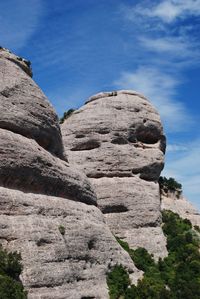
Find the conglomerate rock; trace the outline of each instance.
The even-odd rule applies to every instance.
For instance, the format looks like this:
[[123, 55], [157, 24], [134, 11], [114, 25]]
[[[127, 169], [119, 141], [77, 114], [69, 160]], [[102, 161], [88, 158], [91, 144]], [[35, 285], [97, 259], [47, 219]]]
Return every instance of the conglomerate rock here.
[[31, 71], [27, 63], [27, 61], [14, 55], [4, 48], [0, 48], [0, 127], [22, 135], [26, 137], [34, 139], [44, 148], [55, 155], [63, 158], [63, 149], [60, 128], [58, 122], [58, 118], [53, 108], [41, 90], [31, 78]]
[[87, 203], [88, 204], [96, 204], [96, 197], [85, 175], [75, 170], [71, 167], [69, 167], [68, 163], [52, 155], [41, 147], [33, 140], [7, 130], [0, 129], [0, 158], [1, 156], [0, 165], [0, 185], [9, 188], [21, 190], [27, 192], [41, 193], [42, 194], [57, 196]]
[[145, 97], [133, 91], [122, 90], [97, 94], [89, 99], [84, 106], [77, 110], [68, 117], [62, 126], [62, 131], [64, 146], [68, 156], [69, 164], [73, 166], [78, 165], [80, 169], [84, 171], [92, 184], [97, 194], [97, 202], [98, 206], [104, 214], [106, 221], [113, 233], [127, 241], [132, 248], [143, 246], [157, 257], [167, 255], [166, 246], [166, 241], [161, 228], [160, 195], [157, 181], [164, 164], [165, 138], [163, 134], [163, 130], [159, 115], [149, 102]]
[[[128, 242], [131, 248], [144, 247], [157, 258], [167, 255], [166, 241], [161, 228], [160, 190], [157, 182], [164, 163], [165, 139], [159, 115], [145, 97], [133, 91], [119, 91], [100, 93], [90, 98], [83, 107], [72, 114], [63, 124], [62, 131], [64, 142], [64, 149], [57, 116], [54, 110], [43, 93], [31, 78], [32, 74], [29, 62], [0, 47], [0, 243], [10, 251], [19, 251], [22, 256], [23, 270], [21, 278], [30, 299], [105, 299], [109, 297], [105, 274], [116, 264], [122, 264], [129, 273], [134, 284], [143, 275], [134, 265], [130, 257], [117, 242], [114, 235]], [[182, 199], [172, 202], [171, 198], [162, 198], [162, 209], [170, 209], [191, 220], [193, 224], [199, 225], [199, 215]], [[69, 164], [63, 149], [68, 153]]]
[[141, 277], [141, 273], [134, 266], [129, 256], [119, 245], [104, 222], [102, 214], [99, 209], [94, 206], [84, 204], [61, 198], [18, 191], [0, 187], [0, 197], [1, 207], [0, 228], [1, 242], [5, 248], [11, 251], [18, 250], [22, 255], [23, 265], [24, 269], [21, 277], [24, 285], [28, 291], [28, 299], [70, 299], [93, 298], [104, 299], [108, 298], [108, 292], [106, 282], [106, 273], [115, 265], [119, 263], [125, 266], [134, 282]]
[[77, 299], [90, 298], [103, 299], [108, 298], [108, 290], [106, 282], [106, 274], [115, 264], [121, 264], [127, 268], [134, 283], [143, 273], [137, 270], [128, 254], [122, 249], [106, 224], [100, 210], [96, 206], [96, 196], [85, 174], [70, 166], [64, 159], [62, 140], [57, 116], [46, 98], [30, 77], [31, 73], [27, 63], [5, 49], [0, 48], [0, 243], [8, 250], [21, 252], [22, 257], [23, 271], [21, 277], [23, 283], [28, 291], [28, 299]]

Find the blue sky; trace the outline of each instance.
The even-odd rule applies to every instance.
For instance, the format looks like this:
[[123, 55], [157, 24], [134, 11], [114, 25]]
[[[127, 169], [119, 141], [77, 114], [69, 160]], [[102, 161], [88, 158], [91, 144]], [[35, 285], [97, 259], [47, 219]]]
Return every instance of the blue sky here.
[[200, 0], [162, 0], [158, 1], [142, 0], [138, 1], [126, 0], [10, 0], [0, 0], [0, 45], [10, 49], [19, 55], [31, 60], [35, 79], [48, 97], [60, 116], [66, 110], [72, 107], [77, 108], [82, 105], [87, 97], [100, 91], [120, 89], [134, 89], [146, 95], [157, 108], [161, 115], [168, 141], [165, 169], [163, 175], [172, 176], [182, 183], [185, 196], [200, 209], [200, 135], [199, 131], [200, 111], [199, 91], [200, 79]]

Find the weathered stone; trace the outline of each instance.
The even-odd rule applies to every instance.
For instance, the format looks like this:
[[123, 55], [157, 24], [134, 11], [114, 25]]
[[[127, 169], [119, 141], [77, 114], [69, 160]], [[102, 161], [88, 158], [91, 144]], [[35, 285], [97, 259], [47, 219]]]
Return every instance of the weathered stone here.
[[180, 215], [180, 217], [184, 218], [189, 219], [194, 226], [196, 225], [200, 227], [200, 214], [188, 200], [182, 196], [178, 196], [173, 192], [166, 194], [161, 194], [161, 206], [162, 210], [170, 210]]
[[[125, 91], [118, 91], [101, 93], [91, 97], [82, 108], [76, 111], [66, 120], [62, 126], [62, 132], [65, 149], [67, 153], [70, 165], [78, 165], [80, 169], [84, 171], [90, 180], [97, 194], [99, 208], [104, 213], [106, 221], [113, 232], [115, 234], [128, 241], [132, 247], [141, 246], [145, 247], [158, 258], [167, 254], [165, 238], [160, 227], [161, 220], [160, 205], [160, 196], [157, 181], [164, 164], [164, 155], [166, 143], [159, 115], [145, 97], [133, 91]], [[145, 231], [145, 239], [142, 235]]]
[[21, 57], [17, 56], [7, 49], [2, 47], [0, 47], [0, 58], [2, 58], [10, 61], [17, 65], [25, 72], [31, 77], [32, 77], [32, 75], [31, 62]]
[[129, 256], [119, 245], [105, 222], [101, 212], [96, 206], [96, 196], [86, 176], [74, 167], [72, 168], [64, 159], [62, 141], [56, 114], [40, 90], [30, 77], [31, 73], [27, 63], [4, 49], [0, 49], [0, 170], [0, 234], [1, 244], [9, 251], [19, 251], [22, 256], [23, 272], [21, 276], [22, 281], [27, 290], [29, 299], [62, 299], [66, 298], [73, 299], [94, 298], [103, 299], [108, 298], [108, 290], [106, 280], [106, 274], [115, 264], [122, 264], [130, 274], [132, 281], [136, 283], [143, 273], [137, 270]]
[[10, 251], [19, 251], [22, 255], [24, 269], [21, 277], [24, 285], [28, 290], [28, 299], [48, 299], [52, 298], [61, 299], [67, 298], [71, 299], [92, 298], [104, 299], [109, 298], [106, 281], [106, 273], [116, 264], [122, 264], [128, 271], [134, 283], [141, 277], [142, 273], [137, 270], [129, 256], [118, 244], [105, 223], [102, 214], [98, 208], [75, 202], [61, 198], [23, 192], [0, 187], [0, 199], [1, 207], [0, 228], [1, 244]]
[[40, 89], [30, 77], [30, 70], [25, 59], [21, 59], [17, 56], [4, 49], [0, 49], [0, 127], [9, 130], [27, 137], [35, 139], [40, 145], [55, 155], [63, 158], [63, 149], [61, 135], [57, 115], [45, 96]]
[[150, 253], [154, 254], [155, 258], [167, 256], [166, 245], [166, 241], [160, 226], [161, 220], [159, 194], [159, 187], [157, 183], [155, 183], [144, 181], [137, 177], [117, 178], [105, 178], [93, 179], [90, 180], [96, 192], [98, 200], [98, 206], [104, 214], [107, 223], [113, 233], [120, 238], [128, 242], [130, 247], [134, 249], [138, 247], [145, 247]]
[[69, 167], [68, 163], [52, 155], [41, 147], [33, 140], [7, 130], [0, 129], [0, 152], [1, 156], [0, 169], [0, 185], [8, 188], [17, 189], [27, 192], [32, 192], [56, 196], [70, 199], [87, 203], [88, 204], [96, 204], [96, 197], [85, 175]]
[[110, 95], [106, 97], [107, 93], [102, 93], [90, 98], [86, 105], [77, 110], [66, 120], [62, 126], [62, 131], [65, 147], [68, 151], [70, 161], [74, 164], [80, 164], [80, 167], [84, 170], [88, 177], [97, 177], [132, 176], [136, 174], [147, 180], [157, 180], [164, 165], [163, 159], [164, 155], [160, 149], [164, 149], [164, 138], [159, 116], [155, 110], [145, 98], [135, 94], [134, 92], [122, 91], [118, 91], [114, 96]]
[[[28, 61], [16, 56], [5, 49], [0, 48], [0, 212], [0, 234], [1, 244], [10, 251], [19, 251], [22, 255], [23, 271], [21, 278], [27, 290], [29, 299], [92, 299], [109, 299], [106, 281], [106, 274], [115, 264], [122, 264], [128, 271], [134, 284], [142, 276], [142, 272], [137, 270], [129, 256], [116, 241], [115, 236], [127, 241], [131, 248], [144, 247], [157, 258], [167, 256], [166, 243], [161, 226], [161, 211], [158, 178], [163, 167], [166, 142], [159, 115], [146, 98], [134, 91], [117, 91], [100, 93], [88, 99], [85, 105], [71, 114], [62, 126], [65, 149], [69, 158], [69, 163], [65, 161], [62, 140], [57, 116], [46, 98], [31, 78], [32, 74]], [[200, 215], [183, 197], [178, 198], [172, 194], [162, 194], [162, 209], [169, 209], [190, 220], [192, 224], [200, 226]]]

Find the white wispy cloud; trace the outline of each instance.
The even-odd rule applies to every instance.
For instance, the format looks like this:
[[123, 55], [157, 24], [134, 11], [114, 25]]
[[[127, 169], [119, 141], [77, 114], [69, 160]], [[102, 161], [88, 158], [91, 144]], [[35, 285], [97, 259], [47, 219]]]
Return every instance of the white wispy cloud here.
[[[199, 39], [197, 36], [198, 29], [192, 22], [188, 23], [188, 22], [182, 23], [183, 19], [188, 19], [192, 17], [200, 17], [200, 0], [177, 0], [155, 1], [146, 1], [142, 1], [135, 5], [130, 6], [122, 5], [121, 8], [121, 13], [124, 18], [130, 25], [133, 24], [134, 32], [134, 36], [139, 42], [144, 51], [145, 49], [155, 53], [157, 55], [163, 55], [164, 58], [170, 62], [170, 60], [179, 62], [182, 61], [182, 67], [187, 66], [191, 63], [193, 65], [200, 61], [200, 55], [198, 50], [200, 45]], [[180, 22], [173, 23], [178, 20]], [[184, 59], [186, 63], [183, 63]]]
[[[182, 74], [188, 67], [195, 66], [200, 62], [199, 43], [195, 37], [193, 25], [180, 25], [180, 22], [175, 26], [171, 26], [171, 22], [176, 20], [177, 17], [185, 18], [194, 15], [196, 16], [200, 14], [200, 0], [183, 0], [150, 1], [140, 1], [139, 4], [121, 7], [121, 12], [130, 27], [134, 24], [133, 29], [135, 46], [140, 53], [141, 63], [138, 62], [139, 67], [132, 71], [128, 70], [121, 73], [115, 83], [119, 88], [132, 88], [137, 90], [146, 95], [152, 101], [159, 111], [165, 124], [167, 131], [172, 132], [183, 131], [193, 123], [192, 118], [179, 95], [178, 91], [184, 82], [184, 78]], [[183, 125], [187, 122], [187, 126]]]
[[119, 88], [134, 89], [142, 93], [149, 98], [152, 103], [153, 103], [160, 113], [161, 117], [164, 122], [166, 130], [169, 132], [175, 132], [184, 130], [187, 127], [183, 125], [187, 122], [187, 124], [192, 123], [191, 117], [189, 116], [185, 107], [181, 102], [176, 100], [177, 87], [179, 84], [179, 80], [168, 74], [154, 67], [147, 66], [143, 66], [132, 72], [126, 72], [122, 73], [119, 79], [113, 83]]
[[196, 16], [200, 15], [200, 1], [198, 0], [169, 0], [167, 1], [162, 1], [157, 5], [156, 5], [150, 10], [146, 10], [147, 15], [151, 17], [157, 17], [161, 19], [162, 21], [167, 22], [172, 22], [176, 20], [178, 18], [184, 18], [188, 16]]
[[[163, 174], [168, 177], [173, 177], [182, 183], [183, 187], [184, 193], [194, 204], [200, 208], [200, 139], [193, 140], [198, 134], [193, 131], [195, 122], [198, 127], [198, 122], [191, 115], [180, 96], [180, 89], [185, 79], [184, 74], [187, 69], [191, 67], [197, 67], [200, 62], [199, 50], [200, 45], [197, 33], [200, 29], [197, 21], [194, 25], [190, 20], [200, 16], [200, 0], [169, 0], [151, 1], [148, 0], [139, 2], [135, 5], [121, 7], [121, 12], [128, 27], [133, 29], [134, 37], [134, 41], [140, 52], [142, 64], [139, 62], [136, 70], [128, 70], [121, 73], [115, 83], [121, 88], [133, 88], [145, 94], [158, 109], [164, 122], [168, 139], [170, 143], [167, 148], [166, 161], [165, 168]], [[184, 135], [181, 136], [182, 143], [172, 143], [169, 136], [178, 137], [177, 131], [184, 131], [186, 127], [191, 133], [191, 140], [190, 144], [184, 142]]]
[[6, 1], [0, 1], [0, 45], [11, 49], [16, 51], [24, 46], [28, 42], [30, 38], [37, 28], [40, 18], [43, 13], [43, 0], [28, 0], [30, 1], [22, 0], [8, 0]]
[[[157, 37], [148, 37], [143, 35], [138, 38], [141, 45], [143, 47], [158, 54], [167, 55], [170, 55], [173, 60], [176, 58], [183, 60], [184, 59], [191, 59], [192, 57], [192, 62], [196, 61], [196, 59], [200, 57], [200, 55], [198, 49], [199, 44], [195, 41], [193, 41], [186, 36], [168, 36], [156, 38]], [[168, 57], [169, 60], [169, 56]]]
[[135, 7], [130, 7], [124, 6], [123, 9], [126, 14], [126, 17], [133, 21], [136, 15], [145, 17], [152, 18], [160, 19], [162, 22], [171, 23], [175, 21], [179, 18], [185, 18], [189, 16], [199, 16], [200, 14], [200, 0], [167, 0], [163, 1], [145, 1], [145, 6], [143, 0], [140, 4], [133, 6]]

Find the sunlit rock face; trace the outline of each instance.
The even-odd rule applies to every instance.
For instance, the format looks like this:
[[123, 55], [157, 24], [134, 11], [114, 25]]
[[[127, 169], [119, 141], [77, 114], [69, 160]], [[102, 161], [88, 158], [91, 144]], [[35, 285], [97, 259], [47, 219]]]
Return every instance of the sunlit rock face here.
[[8, 50], [1, 48], [0, 51], [0, 128], [2, 128], [35, 140], [39, 145], [56, 156], [63, 158], [63, 149], [61, 135], [56, 113], [44, 94], [32, 79], [31, 76], [32, 72], [27, 61], [9, 52]]
[[110, 230], [104, 221], [103, 216], [99, 209], [94, 206], [85, 204], [62, 198], [30, 193], [25, 193], [20, 191], [0, 187], [0, 204], [1, 208], [0, 225], [1, 244], [9, 251], [19, 251], [22, 256], [23, 267], [22, 280], [24, 285], [28, 291], [28, 298], [31, 299], [61, 298], [78, 299], [91, 297], [100, 299], [109, 298], [106, 280], [106, 274], [114, 265], [119, 263], [125, 266], [135, 283], [142, 275], [136, 268], [128, 255], [120, 246], [116, 241]]
[[75, 112], [66, 120], [62, 126], [62, 132], [65, 149], [67, 153], [70, 165], [77, 166], [85, 172], [96, 192], [98, 206], [104, 214], [107, 223], [114, 234], [127, 241], [133, 249], [139, 246], [144, 247], [152, 253], [156, 258], [165, 256], [167, 254], [166, 247], [166, 241], [161, 228], [160, 196], [159, 187], [157, 181], [164, 165], [165, 137], [159, 115], [155, 109], [145, 97], [133, 91], [122, 90], [122, 91], [107, 92], [98, 94], [89, 98], [85, 105]]
[[65, 299], [96, 298], [103, 299], [109, 297], [106, 281], [106, 273], [117, 263], [124, 265], [131, 275], [132, 281], [136, 282], [141, 275], [126, 252], [120, 247], [105, 221], [102, 213], [97, 207], [97, 198], [92, 186], [85, 174], [75, 167], [67, 162], [64, 154], [58, 119], [53, 109], [44, 95], [30, 77], [31, 71], [25, 61], [4, 49], [0, 49], [0, 238], [0, 243], [8, 250], [20, 252], [22, 256], [23, 270], [21, 277], [23, 283], [28, 292], [28, 299]]

